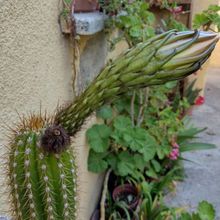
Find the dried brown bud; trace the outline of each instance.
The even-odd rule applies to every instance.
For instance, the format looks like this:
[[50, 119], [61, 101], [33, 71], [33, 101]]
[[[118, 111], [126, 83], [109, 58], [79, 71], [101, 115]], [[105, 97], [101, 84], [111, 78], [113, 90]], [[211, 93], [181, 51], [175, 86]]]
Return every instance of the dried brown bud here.
[[52, 125], [47, 128], [41, 138], [41, 147], [42, 147], [44, 151], [51, 153], [60, 153], [66, 149], [70, 144], [70, 137], [62, 126], [58, 125]]

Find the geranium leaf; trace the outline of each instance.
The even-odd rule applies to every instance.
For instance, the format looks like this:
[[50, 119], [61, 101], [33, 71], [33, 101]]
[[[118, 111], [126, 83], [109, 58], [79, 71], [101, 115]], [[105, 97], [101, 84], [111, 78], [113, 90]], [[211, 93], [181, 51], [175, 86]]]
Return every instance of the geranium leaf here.
[[97, 125], [93, 125], [90, 129], [87, 130], [86, 135], [90, 148], [94, 150], [95, 152], [99, 153], [104, 152], [108, 149], [109, 143], [109, 138], [111, 134], [111, 129], [107, 126], [103, 124], [99, 125], [95, 124]]
[[96, 117], [99, 117], [105, 120], [106, 119], [110, 119], [112, 116], [112, 110], [110, 106], [105, 105], [105, 106], [102, 107], [98, 110], [96, 115], [98, 116]]
[[127, 176], [128, 174], [132, 174], [135, 167], [134, 166], [134, 161], [132, 156], [129, 152], [125, 151], [118, 154], [117, 169], [117, 171], [118, 175], [123, 176]]
[[129, 117], [121, 116], [117, 116], [119, 117], [116, 117], [113, 124], [115, 129], [121, 132], [125, 131], [128, 127], [131, 127], [131, 121]]
[[198, 209], [198, 213], [201, 219], [202, 220], [214, 220], [215, 218], [215, 211], [212, 205], [210, 204], [206, 201], [203, 201], [199, 203]]
[[97, 153], [92, 150], [90, 150], [88, 158], [88, 170], [92, 172], [99, 173], [103, 172], [108, 168], [108, 164], [105, 160], [104, 157], [105, 159], [106, 154], [101, 153]]

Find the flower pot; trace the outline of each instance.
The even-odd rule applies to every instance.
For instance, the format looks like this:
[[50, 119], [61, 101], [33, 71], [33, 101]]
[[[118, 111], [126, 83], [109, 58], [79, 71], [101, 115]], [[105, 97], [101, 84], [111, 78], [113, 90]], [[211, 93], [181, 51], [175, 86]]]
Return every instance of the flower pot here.
[[130, 209], [135, 210], [139, 203], [140, 199], [139, 193], [137, 188], [134, 186], [130, 184], [125, 184], [123, 185], [117, 186], [114, 190], [112, 196], [114, 201], [122, 201], [126, 203]]
[[77, 0], [73, 1], [73, 6], [74, 12], [89, 12], [96, 11], [98, 8], [98, 0]]

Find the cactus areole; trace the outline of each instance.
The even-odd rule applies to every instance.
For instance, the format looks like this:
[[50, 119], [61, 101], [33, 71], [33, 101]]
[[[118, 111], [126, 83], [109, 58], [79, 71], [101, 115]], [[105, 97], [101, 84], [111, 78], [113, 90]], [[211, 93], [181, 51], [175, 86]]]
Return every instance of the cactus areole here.
[[42, 220], [76, 220], [77, 212], [76, 166], [73, 150], [67, 147], [70, 145], [70, 136], [73, 136], [81, 127], [85, 119], [95, 110], [104, 104], [130, 90], [164, 83], [173, 80], [180, 79], [198, 70], [211, 54], [218, 40], [218, 35], [211, 33], [194, 31], [180, 32], [170, 31], [155, 37], [129, 50], [116, 60], [105, 67], [97, 77], [81, 95], [69, 106], [61, 110], [54, 116], [49, 119], [45, 116], [32, 116], [28, 118], [22, 119], [22, 123], [17, 127], [13, 129], [13, 135], [10, 142], [9, 149], [9, 175], [13, 209], [14, 219], [25, 220], [33, 219]]

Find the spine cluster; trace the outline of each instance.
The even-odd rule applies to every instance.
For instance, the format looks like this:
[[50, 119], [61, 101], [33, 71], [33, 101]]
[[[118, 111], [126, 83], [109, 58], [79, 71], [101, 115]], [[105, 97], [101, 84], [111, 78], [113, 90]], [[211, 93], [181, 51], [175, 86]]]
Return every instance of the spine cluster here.
[[76, 170], [75, 159], [72, 152], [69, 149], [58, 154], [48, 153], [43, 150], [40, 143], [40, 139], [42, 135], [43, 129], [40, 131], [25, 131], [17, 135], [11, 147], [9, 170], [10, 182], [13, 200], [15, 215], [17, 219], [27, 220], [31, 219], [66, 220], [75, 220], [77, 215], [76, 209], [77, 199], [77, 174]]

